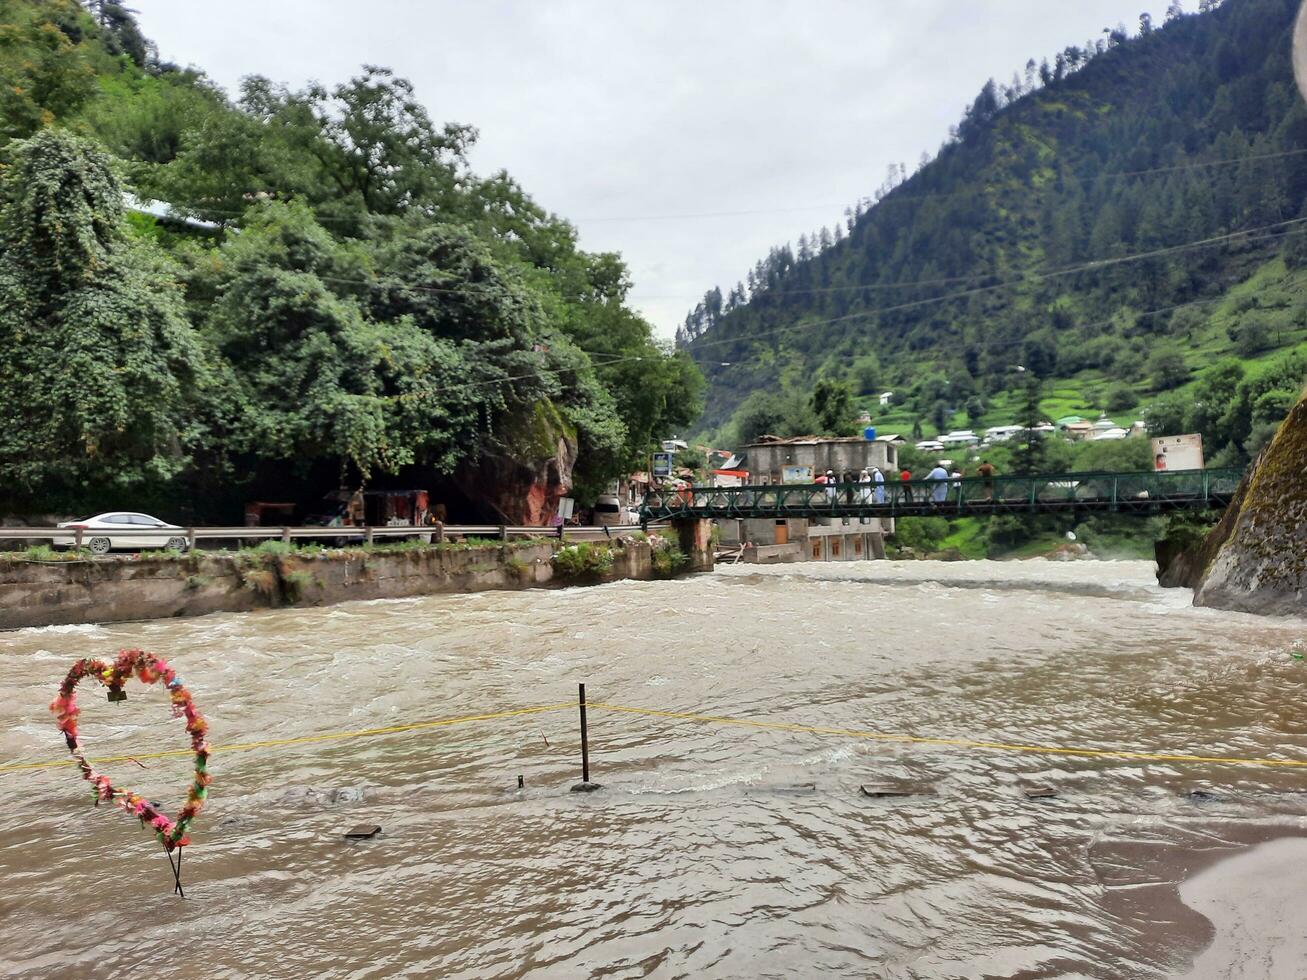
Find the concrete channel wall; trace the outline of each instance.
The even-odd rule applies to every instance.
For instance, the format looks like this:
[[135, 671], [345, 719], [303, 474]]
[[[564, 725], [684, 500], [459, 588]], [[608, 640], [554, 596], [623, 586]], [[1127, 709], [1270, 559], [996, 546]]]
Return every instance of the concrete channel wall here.
[[[141, 555], [66, 562], [31, 561], [19, 556], [0, 558], [0, 629], [72, 624], [116, 622], [295, 606], [320, 606], [346, 601], [592, 583], [622, 579], [654, 579], [651, 544], [633, 537], [613, 541], [613, 565], [605, 574], [585, 579], [559, 578], [551, 560], [559, 544], [551, 541], [524, 541], [495, 546], [446, 545], [396, 550], [333, 549], [316, 554], [196, 553], [180, 557]], [[704, 561], [691, 558], [693, 570], [702, 570]]]

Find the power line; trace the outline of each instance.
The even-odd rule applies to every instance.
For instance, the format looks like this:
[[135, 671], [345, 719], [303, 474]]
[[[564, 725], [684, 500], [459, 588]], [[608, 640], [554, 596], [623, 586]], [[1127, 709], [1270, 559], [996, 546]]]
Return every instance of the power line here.
[[[656, 213], [650, 214], [593, 216], [562, 220], [570, 224], [689, 220], [693, 219], [795, 213], [848, 207], [846, 203], [815, 204], [747, 209]], [[1088, 175], [1072, 172], [1068, 175], [1083, 183], [1183, 172], [1307, 155], [1307, 147], [1289, 150], [1208, 161], [1199, 161], [1153, 168]], [[888, 202], [908, 202], [983, 197], [983, 190], [940, 193], [906, 194], [896, 192], [907, 184], [900, 184], [865, 211], [864, 216]], [[197, 202], [178, 202], [174, 200], [161, 202], [197, 213], [241, 217], [248, 212], [213, 207]], [[315, 220], [323, 224], [359, 224], [359, 219], [314, 214]], [[1028, 185], [1018, 189], [1026, 192], [1032, 189]]]

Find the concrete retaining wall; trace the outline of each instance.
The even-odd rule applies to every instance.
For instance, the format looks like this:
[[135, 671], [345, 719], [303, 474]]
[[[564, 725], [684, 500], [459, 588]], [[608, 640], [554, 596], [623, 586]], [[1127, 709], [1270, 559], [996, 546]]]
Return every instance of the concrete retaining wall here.
[[[140, 620], [281, 607], [326, 605], [344, 601], [585, 583], [557, 579], [550, 560], [556, 546], [553, 542], [521, 542], [499, 547], [435, 546], [423, 549], [326, 551], [318, 555], [229, 554], [200, 552], [183, 557], [120, 557], [72, 562], [33, 562], [17, 558], [0, 558], [0, 628]], [[601, 580], [654, 578], [650, 544], [626, 538], [615, 551], [613, 567]]]

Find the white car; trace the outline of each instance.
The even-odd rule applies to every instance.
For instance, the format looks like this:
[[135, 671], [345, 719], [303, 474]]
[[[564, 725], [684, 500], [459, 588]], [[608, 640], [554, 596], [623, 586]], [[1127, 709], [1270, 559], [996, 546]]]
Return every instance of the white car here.
[[[82, 545], [95, 554], [105, 554], [113, 549], [134, 550], [154, 548], [168, 548], [183, 551], [187, 549], [187, 539], [181, 528], [145, 514], [129, 512], [108, 512], [81, 520], [61, 523], [56, 526], [67, 533], [51, 536], [54, 547], [69, 548], [76, 546], [75, 530], [82, 530]], [[168, 535], [166, 531], [177, 531], [176, 535]]]

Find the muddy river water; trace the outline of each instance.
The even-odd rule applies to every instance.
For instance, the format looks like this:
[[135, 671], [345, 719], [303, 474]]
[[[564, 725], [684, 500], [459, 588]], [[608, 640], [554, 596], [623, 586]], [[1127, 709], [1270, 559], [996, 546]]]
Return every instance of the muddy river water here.
[[[185, 853], [186, 900], [177, 898], [161, 847], [122, 811], [93, 807], [87, 785], [69, 768], [0, 773], [0, 974], [19, 976], [517, 977], [1068, 977], [1275, 976], [1293, 962], [1303, 934], [1307, 770], [1036, 754], [731, 725], [598, 709], [589, 713], [594, 794], [567, 792], [580, 775], [577, 712], [572, 708], [398, 734], [214, 754], [212, 795]], [[214, 745], [292, 738], [574, 701], [579, 681], [593, 700], [646, 709], [935, 738], [1218, 756], [1307, 759], [1307, 624], [1190, 608], [1188, 592], [1157, 590], [1148, 563], [882, 563], [726, 569], [681, 581], [428, 598], [100, 627], [60, 627], [0, 634], [0, 764], [61, 758], [63, 745], [46, 708], [71, 660], [136, 645], [172, 659], [210, 721]], [[111, 704], [87, 682], [81, 726], [90, 755], [147, 754], [185, 745], [161, 692], [131, 685], [127, 703]], [[189, 776], [185, 757], [106, 766], [122, 781], [175, 809]], [[1242, 886], [1266, 905], [1231, 939], [1218, 906]], [[860, 785], [915, 787], [917, 796], [867, 799]], [[380, 824], [379, 837], [348, 844], [341, 835], [358, 823]], [[1227, 875], [1221, 869], [1252, 855], [1261, 863]], [[1028, 800], [1034, 784], [1057, 794]]]

